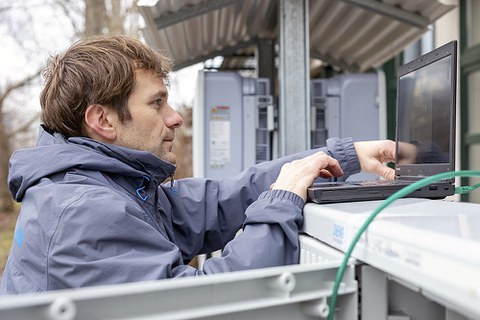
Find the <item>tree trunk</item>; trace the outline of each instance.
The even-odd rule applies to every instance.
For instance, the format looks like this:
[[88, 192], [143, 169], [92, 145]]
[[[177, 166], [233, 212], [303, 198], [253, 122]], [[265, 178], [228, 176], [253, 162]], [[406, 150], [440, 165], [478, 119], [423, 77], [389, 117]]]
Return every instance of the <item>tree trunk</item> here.
[[98, 35], [104, 34], [105, 30], [105, 22], [107, 17], [106, 12], [105, 0], [85, 0], [85, 36]]
[[7, 182], [9, 166], [9, 160], [11, 153], [11, 147], [7, 135], [7, 131], [5, 125], [4, 113], [1, 110], [1, 105], [0, 107], [0, 212], [12, 212], [14, 207], [14, 201], [11, 196], [8, 187]]
[[123, 25], [124, 23], [125, 17], [122, 16], [121, 11], [121, 1], [115, 0], [111, 0], [111, 6], [112, 10], [111, 14], [108, 19], [109, 31], [110, 34], [120, 35], [121, 34], [125, 34]]
[[107, 34], [125, 34], [124, 26], [125, 18], [122, 12], [122, 2], [118, 0], [85, 0], [85, 36]]

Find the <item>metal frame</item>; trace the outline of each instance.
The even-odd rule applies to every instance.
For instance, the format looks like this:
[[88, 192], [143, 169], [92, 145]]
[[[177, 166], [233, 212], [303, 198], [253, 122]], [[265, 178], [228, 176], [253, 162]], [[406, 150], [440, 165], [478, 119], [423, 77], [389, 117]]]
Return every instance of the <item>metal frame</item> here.
[[193, 7], [189, 6], [185, 6], [178, 11], [160, 16], [154, 19], [156, 25], [158, 29], [161, 29], [169, 26], [206, 13], [233, 4], [242, 0], [204, 0], [198, 4]]
[[[89, 319], [225, 319], [226, 314], [231, 319], [308, 319], [323, 316], [328, 312], [327, 297], [331, 296], [332, 284], [340, 261], [317, 264], [285, 266], [191, 278], [173, 279], [139, 283], [56, 291], [39, 294], [3, 297], [0, 301], [0, 318], [12, 320], [19, 319], [50, 319], [54, 320]], [[348, 267], [340, 292], [341, 297], [336, 319], [351, 319], [356, 310], [357, 286], [353, 265]]]
[[387, 16], [399, 21], [404, 22], [411, 25], [422, 29], [427, 27], [431, 22], [426, 18], [418, 14], [406, 11], [396, 6], [391, 5], [384, 3], [380, 1], [372, 0], [340, 0], [347, 3], [355, 5], [370, 11], [378, 13], [382, 15]]
[[[460, 99], [461, 107], [460, 111], [461, 117], [461, 130], [460, 134], [461, 148], [461, 169], [470, 169], [470, 154], [469, 150], [471, 145], [480, 143], [480, 133], [476, 132], [470, 132], [469, 125], [469, 108], [473, 108], [476, 106], [469, 106], [469, 100], [468, 77], [470, 73], [474, 72], [480, 69], [480, 44], [472, 47], [468, 47], [468, 32], [473, 32], [468, 17], [467, 0], [461, 0], [459, 4], [460, 18], [460, 39], [459, 43], [460, 59]], [[467, 178], [462, 178], [462, 185], [469, 185], [471, 180]], [[469, 197], [468, 195], [462, 195], [462, 201], [468, 201]]]
[[310, 123], [309, 56], [309, 27], [308, 8], [309, 4], [308, 0], [280, 0], [280, 15], [279, 19], [280, 33], [280, 60], [279, 73], [280, 91], [279, 95], [280, 113], [279, 129], [280, 133], [280, 155], [285, 155], [306, 150], [310, 148]]

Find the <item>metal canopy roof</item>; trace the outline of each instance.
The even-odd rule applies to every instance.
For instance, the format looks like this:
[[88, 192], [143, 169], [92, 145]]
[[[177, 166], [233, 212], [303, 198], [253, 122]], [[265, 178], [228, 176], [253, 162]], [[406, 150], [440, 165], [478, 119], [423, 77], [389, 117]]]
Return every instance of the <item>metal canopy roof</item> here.
[[[349, 71], [363, 71], [380, 65], [394, 56], [423, 34], [431, 23], [456, 6], [457, 0], [309, 0], [310, 57], [319, 59]], [[279, 0], [144, 0], [139, 2], [140, 11], [146, 22], [144, 33], [146, 41], [153, 47], [165, 49], [176, 59], [176, 70], [220, 55], [229, 56], [242, 49], [253, 52], [252, 47], [258, 39], [273, 39], [277, 37], [278, 12]]]

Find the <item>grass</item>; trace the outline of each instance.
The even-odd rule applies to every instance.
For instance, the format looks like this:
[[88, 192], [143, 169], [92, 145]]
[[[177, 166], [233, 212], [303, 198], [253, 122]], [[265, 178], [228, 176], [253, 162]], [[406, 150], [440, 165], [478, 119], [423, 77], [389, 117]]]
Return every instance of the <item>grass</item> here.
[[16, 212], [10, 212], [6, 213], [0, 213], [0, 275], [3, 274], [4, 267], [9, 253], [13, 238], [15, 224], [18, 213]]

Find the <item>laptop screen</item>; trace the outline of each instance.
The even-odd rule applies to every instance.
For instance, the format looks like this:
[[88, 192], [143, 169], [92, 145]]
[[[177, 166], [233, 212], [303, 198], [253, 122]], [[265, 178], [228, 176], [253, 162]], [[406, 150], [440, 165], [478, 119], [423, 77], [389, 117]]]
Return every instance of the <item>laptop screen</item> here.
[[454, 45], [448, 44], [400, 68], [398, 77], [397, 100], [397, 151], [399, 155], [396, 168], [397, 176], [427, 176], [442, 172], [454, 170], [455, 114], [455, 103], [456, 59]]

